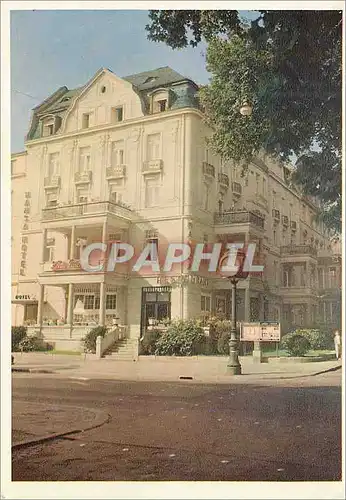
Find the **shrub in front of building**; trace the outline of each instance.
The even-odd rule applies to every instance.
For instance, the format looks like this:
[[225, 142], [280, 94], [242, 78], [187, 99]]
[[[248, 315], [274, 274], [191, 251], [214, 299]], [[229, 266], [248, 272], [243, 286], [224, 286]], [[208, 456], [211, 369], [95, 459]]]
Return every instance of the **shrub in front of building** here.
[[104, 337], [105, 336], [107, 332], [107, 328], [102, 326], [98, 326], [90, 330], [82, 340], [83, 344], [85, 353], [86, 352], [96, 353], [96, 340], [98, 336]]
[[294, 333], [305, 337], [309, 340], [312, 350], [326, 350], [333, 349], [334, 344], [333, 343], [333, 337], [332, 332], [324, 329], [297, 329]]
[[156, 343], [155, 355], [191, 356], [203, 353], [205, 349], [206, 337], [200, 321], [192, 319], [184, 320], [173, 320], [166, 330], [159, 338]]
[[156, 344], [163, 332], [160, 330], [155, 329], [150, 331], [150, 330], [146, 331], [145, 335], [140, 344], [140, 354], [143, 355], [154, 355], [156, 350]]
[[23, 338], [20, 343], [19, 346], [19, 350], [25, 352], [33, 352], [44, 351], [48, 350], [47, 348], [47, 344], [45, 344], [42, 340], [42, 338], [36, 336], [32, 336], [28, 337]]
[[292, 332], [287, 334], [283, 337], [281, 341], [281, 345], [282, 349], [286, 351], [290, 356], [302, 357], [311, 349], [311, 345], [309, 340], [306, 336], [299, 334], [295, 332]]
[[12, 326], [11, 330], [12, 340], [12, 352], [16, 352], [21, 350], [20, 347], [20, 343], [26, 338], [27, 334], [27, 328], [24, 326]]

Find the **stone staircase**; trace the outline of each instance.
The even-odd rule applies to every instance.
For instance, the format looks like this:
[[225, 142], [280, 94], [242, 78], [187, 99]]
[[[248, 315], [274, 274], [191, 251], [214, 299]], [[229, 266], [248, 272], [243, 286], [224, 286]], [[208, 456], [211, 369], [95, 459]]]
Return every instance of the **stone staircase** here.
[[110, 360], [121, 361], [138, 361], [138, 339], [130, 339], [128, 338], [126, 339], [119, 340], [109, 347], [105, 353], [104, 352], [103, 358]]

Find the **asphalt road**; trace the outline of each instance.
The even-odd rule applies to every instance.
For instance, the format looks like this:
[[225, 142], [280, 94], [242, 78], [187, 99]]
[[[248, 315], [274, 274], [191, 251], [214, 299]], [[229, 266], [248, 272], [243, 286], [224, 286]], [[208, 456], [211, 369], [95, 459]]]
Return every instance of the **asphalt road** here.
[[190, 382], [170, 383], [129, 382], [90, 380], [72, 380], [55, 377], [24, 375], [13, 375], [13, 400], [24, 401], [105, 410], [110, 416], [110, 421], [98, 428], [80, 434], [12, 451], [12, 481], [208, 481], [335, 481], [341, 479], [341, 401], [340, 374], [332, 374], [310, 379], [306, 378], [274, 386], [246, 385], [196, 385]]

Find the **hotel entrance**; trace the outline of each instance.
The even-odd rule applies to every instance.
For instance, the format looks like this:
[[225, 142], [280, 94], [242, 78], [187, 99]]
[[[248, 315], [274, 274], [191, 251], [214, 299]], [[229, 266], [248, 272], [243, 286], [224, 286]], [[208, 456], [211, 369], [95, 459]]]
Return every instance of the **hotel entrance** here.
[[171, 287], [146, 287], [142, 289], [141, 316], [141, 336], [143, 336], [149, 326], [154, 327], [163, 325], [164, 320], [171, 319]]

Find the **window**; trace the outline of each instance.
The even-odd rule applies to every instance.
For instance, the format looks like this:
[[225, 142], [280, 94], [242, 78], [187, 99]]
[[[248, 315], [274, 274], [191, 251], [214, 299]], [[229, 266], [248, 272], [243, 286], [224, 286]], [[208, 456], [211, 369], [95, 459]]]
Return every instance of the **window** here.
[[110, 201], [113, 203], [121, 203], [122, 199], [122, 194], [114, 191], [113, 190], [110, 194]]
[[53, 207], [57, 206], [58, 202], [57, 194], [55, 193], [51, 193], [47, 195], [46, 201], [47, 207]]
[[203, 188], [204, 192], [203, 193], [203, 207], [206, 212], [209, 208], [210, 189], [210, 188], [209, 184], [205, 183], [204, 182]]
[[46, 245], [44, 249], [44, 262], [50, 262], [54, 261], [55, 242], [55, 238], [48, 238], [46, 242]]
[[59, 171], [59, 153], [52, 153], [49, 155], [48, 166], [48, 175], [49, 179], [52, 179], [53, 176], [58, 175]]
[[258, 195], [260, 191], [259, 190], [260, 175], [258, 174], [256, 174], [256, 192]]
[[277, 242], [277, 233], [275, 229], [273, 232], [273, 242], [276, 246]]
[[218, 313], [225, 314], [226, 312], [226, 301], [224, 297], [216, 297], [216, 312]]
[[119, 166], [124, 164], [124, 142], [122, 141], [113, 141], [111, 145], [111, 165], [112, 167]]
[[115, 310], [116, 308], [116, 294], [107, 294], [106, 297], [106, 309], [109, 310]]
[[84, 113], [82, 116], [82, 128], [85, 129], [89, 128], [90, 124], [90, 113]]
[[50, 117], [43, 120], [43, 136], [50, 136], [54, 134], [54, 117]]
[[148, 207], [157, 206], [159, 203], [159, 185], [157, 180], [155, 179], [148, 179], [146, 180], [145, 189], [145, 205], [148, 209]]
[[266, 184], [266, 180], [264, 177], [262, 180], [263, 184], [262, 185], [262, 194], [265, 198], [266, 196], [267, 188]]
[[162, 99], [164, 100], [159, 100], [158, 103], [158, 107], [160, 112], [162, 112], [166, 110], [167, 106], [167, 99]]
[[91, 152], [90, 147], [81, 147], [79, 151], [79, 172], [85, 172], [90, 171], [91, 167]]
[[101, 93], [105, 93], [106, 92], [106, 88], [107, 87], [103, 86], [101, 88]]
[[283, 286], [285, 287], [289, 287], [289, 272], [286, 270], [284, 270], [283, 273]]
[[147, 161], [160, 159], [161, 134], [152, 134], [148, 135], [147, 142]]
[[80, 203], [87, 203], [88, 201], [89, 196], [88, 190], [84, 189], [78, 189], [77, 194], [77, 202]]
[[158, 254], [158, 246], [159, 242], [158, 238], [150, 238], [146, 240], [146, 244], [144, 245], [151, 245], [152, 257], [152, 258], [156, 258]]
[[201, 311], [204, 312], [211, 312], [211, 296], [209, 295], [201, 295]]
[[85, 295], [84, 300], [84, 308], [87, 309], [94, 309], [94, 305], [95, 297], [94, 295]]
[[113, 110], [111, 112], [112, 123], [116, 123], [124, 121], [123, 120], [123, 106], [119, 106], [111, 109]]

